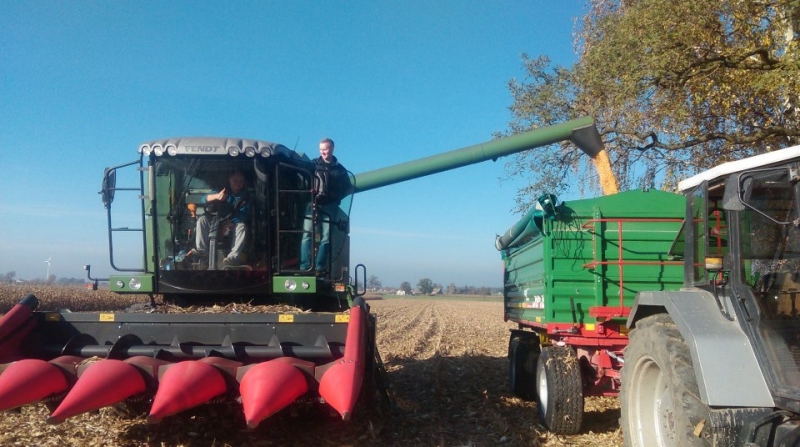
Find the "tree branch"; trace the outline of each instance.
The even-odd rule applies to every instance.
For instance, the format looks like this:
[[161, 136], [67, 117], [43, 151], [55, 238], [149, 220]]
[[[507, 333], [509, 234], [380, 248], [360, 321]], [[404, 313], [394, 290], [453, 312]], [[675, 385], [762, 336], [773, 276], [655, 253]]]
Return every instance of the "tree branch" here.
[[650, 140], [648, 144], [634, 148], [642, 152], [650, 149], [657, 148], [672, 151], [686, 149], [699, 145], [710, 142], [723, 140], [728, 143], [734, 145], [751, 144], [756, 143], [771, 137], [800, 137], [800, 129], [782, 126], [771, 126], [749, 133], [740, 133], [708, 132], [689, 139], [674, 143], [666, 143], [660, 140], [657, 133], [653, 132], [644, 132], [627, 131], [618, 128], [604, 129], [602, 135], [613, 133], [627, 136], [634, 137], [640, 140]]

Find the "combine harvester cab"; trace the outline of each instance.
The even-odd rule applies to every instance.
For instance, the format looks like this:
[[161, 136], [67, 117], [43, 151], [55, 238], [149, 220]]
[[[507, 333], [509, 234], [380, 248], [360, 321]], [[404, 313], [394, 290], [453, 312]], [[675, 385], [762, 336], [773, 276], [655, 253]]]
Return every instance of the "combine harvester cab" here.
[[[57, 424], [74, 415], [123, 402], [135, 401], [150, 403], [148, 419], [152, 423], [210, 401], [240, 401], [249, 428], [293, 404], [316, 404], [335, 411], [345, 420], [352, 418], [358, 404], [391, 400], [375, 339], [377, 321], [355, 285], [365, 283], [367, 268], [360, 264], [350, 270], [349, 242], [350, 206], [354, 194], [569, 139], [580, 146], [600, 140], [591, 118], [580, 118], [565, 123], [353, 176], [341, 183], [306, 157], [280, 144], [256, 140], [207, 137], [154, 140], [139, 146], [139, 159], [104, 171], [101, 195], [107, 210], [110, 262], [116, 273], [106, 278], [113, 293], [149, 295], [150, 301], [130, 309], [85, 313], [49, 309], [34, 296], [27, 296], [0, 320], [0, 411], [43, 401], [53, 410], [48, 420]], [[244, 180], [244, 191], [235, 202], [208, 200], [231, 181], [233, 172]], [[156, 297], [183, 306], [216, 305], [188, 311], [157, 303]], [[327, 223], [331, 231], [329, 246], [322, 243], [318, 223]], [[243, 240], [241, 256], [233, 262], [225, 257]], [[334, 191], [342, 191], [338, 207], [329, 205]], [[239, 238], [239, 227], [225, 222], [244, 222], [245, 238]], [[131, 184], [118, 185], [118, 174], [132, 178]], [[303, 252], [322, 264], [303, 263]], [[132, 225], [125, 217], [133, 214], [141, 215]]]
[[622, 352], [628, 340], [625, 323], [637, 292], [644, 290], [676, 290], [683, 282], [683, 263], [671, 257], [669, 251], [682, 224], [685, 200], [682, 196], [655, 190], [634, 190], [603, 197], [559, 203], [553, 194], [542, 195], [533, 209], [495, 242], [504, 260], [504, 319], [518, 324], [518, 329], [511, 332], [509, 346], [511, 389], [517, 396], [537, 401], [541, 422], [552, 432], [564, 434], [576, 434], [581, 428], [584, 396], [613, 396], [618, 394]]

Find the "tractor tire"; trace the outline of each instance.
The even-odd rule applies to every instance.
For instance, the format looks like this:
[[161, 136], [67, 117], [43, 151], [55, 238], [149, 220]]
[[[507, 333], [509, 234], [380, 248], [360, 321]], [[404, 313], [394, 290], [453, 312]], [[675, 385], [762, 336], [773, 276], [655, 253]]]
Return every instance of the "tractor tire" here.
[[621, 372], [621, 391], [620, 395], [621, 413], [620, 425], [623, 433], [625, 447], [706, 446], [712, 445], [708, 431], [702, 429], [710, 420], [710, 409], [699, 399], [699, 390], [688, 345], [668, 314], [656, 314], [640, 320], [629, 334], [629, 343], [624, 352], [625, 364]]
[[566, 435], [578, 433], [581, 428], [584, 403], [580, 364], [574, 351], [569, 347], [559, 347], [550, 346], [543, 347], [536, 362], [535, 377], [536, 398], [540, 421], [551, 433]]
[[509, 381], [511, 390], [514, 395], [525, 400], [532, 400], [536, 398], [535, 379], [535, 369], [536, 361], [539, 355], [539, 348], [538, 344], [524, 339], [518, 335], [512, 335], [509, 344], [509, 356], [510, 362]]

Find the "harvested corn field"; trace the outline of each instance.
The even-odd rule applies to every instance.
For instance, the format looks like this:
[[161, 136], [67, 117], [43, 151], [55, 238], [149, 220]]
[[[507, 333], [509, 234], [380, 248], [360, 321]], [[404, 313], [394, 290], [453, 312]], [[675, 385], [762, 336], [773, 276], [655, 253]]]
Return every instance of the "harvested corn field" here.
[[[265, 421], [256, 430], [247, 430], [240, 406], [228, 403], [212, 403], [170, 417], [155, 425], [147, 424], [140, 404], [132, 403], [123, 408], [109, 408], [72, 418], [59, 425], [45, 424], [48, 410], [42, 403], [1, 415], [0, 445], [103, 445], [145, 446], [332, 445], [486, 446], [491, 445], [530, 446], [621, 445], [621, 435], [618, 426], [619, 411], [617, 401], [610, 398], [587, 398], [583, 433], [575, 436], [550, 436], [538, 424], [535, 405], [512, 396], [508, 388], [508, 361], [506, 357], [509, 325], [502, 320], [502, 303], [497, 300], [426, 298], [394, 298], [368, 301], [378, 319], [377, 342], [387, 369], [395, 400], [395, 408], [389, 411], [357, 410], [353, 421], [345, 422], [312, 406], [294, 406]], [[99, 302], [102, 309], [127, 307], [130, 303], [114, 301], [114, 296], [101, 291], [33, 289], [5, 287], [0, 289], [4, 309], [28, 292], [38, 294], [46, 307], [65, 307], [50, 301], [69, 295], [71, 306], [83, 306], [82, 310], [92, 310]]]

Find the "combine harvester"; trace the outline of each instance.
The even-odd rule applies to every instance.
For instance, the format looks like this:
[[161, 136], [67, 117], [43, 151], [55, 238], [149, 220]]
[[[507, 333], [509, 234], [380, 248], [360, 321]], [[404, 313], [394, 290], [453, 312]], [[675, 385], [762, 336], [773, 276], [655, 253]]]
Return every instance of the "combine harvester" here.
[[530, 212], [495, 241], [504, 261], [504, 317], [519, 326], [509, 334], [510, 386], [517, 396], [536, 400], [541, 422], [554, 433], [571, 434], [581, 431], [584, 396], [620, 396], [622, 411], [621, 424], [626, 446], [725, 446], [800, 445], [800, 186], [800, 145], [722, 165], [680, 183], [682, 195], [652, 190], [635, 190], [558, 204], [555, 196], [543, 194]]
[[[336, 210], [315, 205], [330, 193], [330, 176], [307, 158], [279, 144], [252, 140], [215, 138], [182, 138], [151, 141], [140, 146], [138, 160], [105, 169], [101, 194], [108, 214], [110, 263], [118, 273], [107, 278], [112, 292], [150, 295], [151, 312], [74, 313], [60, 310], [42, 311], [37, 298], [29, 294], [0, 320], [0, 411], [43, 401], [53, 410], [47, 421], [56, 424], [81, 413], [124, 402], [151, 402], [148, 419], [152, 423], [210, 401], [240, 400], [249, 428], [292, 404], [318, 404], [336, 410], [345, 421], [352, 416], [357, 404], [389, 399], [382, 365], [375, 342], [376, 319], [355, 285], [366, 283], [366, 268], [359, 263], [351, 275], [348, 237], [352, 194], [562, 141], [600, 141], [591, 118], [581, 118], [557, 125], [350, 177], [350, 193]], [[220, 224], [232, 211], [221, 202], [204, 203], [203, 197], [224, 186], [231, 172], [243, 172], [251, 209], [247, 223], [251, 233], [240, 265], [228, 265], [223, 259], [232, 241], [223, 237]], [[318, 241], [315, 225], [303, 227], [309, 209], [311, 219], [330, 222], [330, 250], [323, 250], [324, 268], [302, 268], [299, 261], [304, 234]], [[252, 313], [168, 313], [168, 307], [156, 305], [155, 294], [167, 301], [186, 305], [202, 303], [280, 305], [280, 311]], [[141, 210], [141, 228], [114, 226], [111, 214], [115, 196], [127, 193]], [[123, 236], [132, 234], [143, 251], [142, 266], [120, 267], [114, 249]], [[207, 256], [194, 256], [197, 221], [203, 214], [210, 223]], [[117, 171], [138, 169], [136, 186], [116, 187]]]

